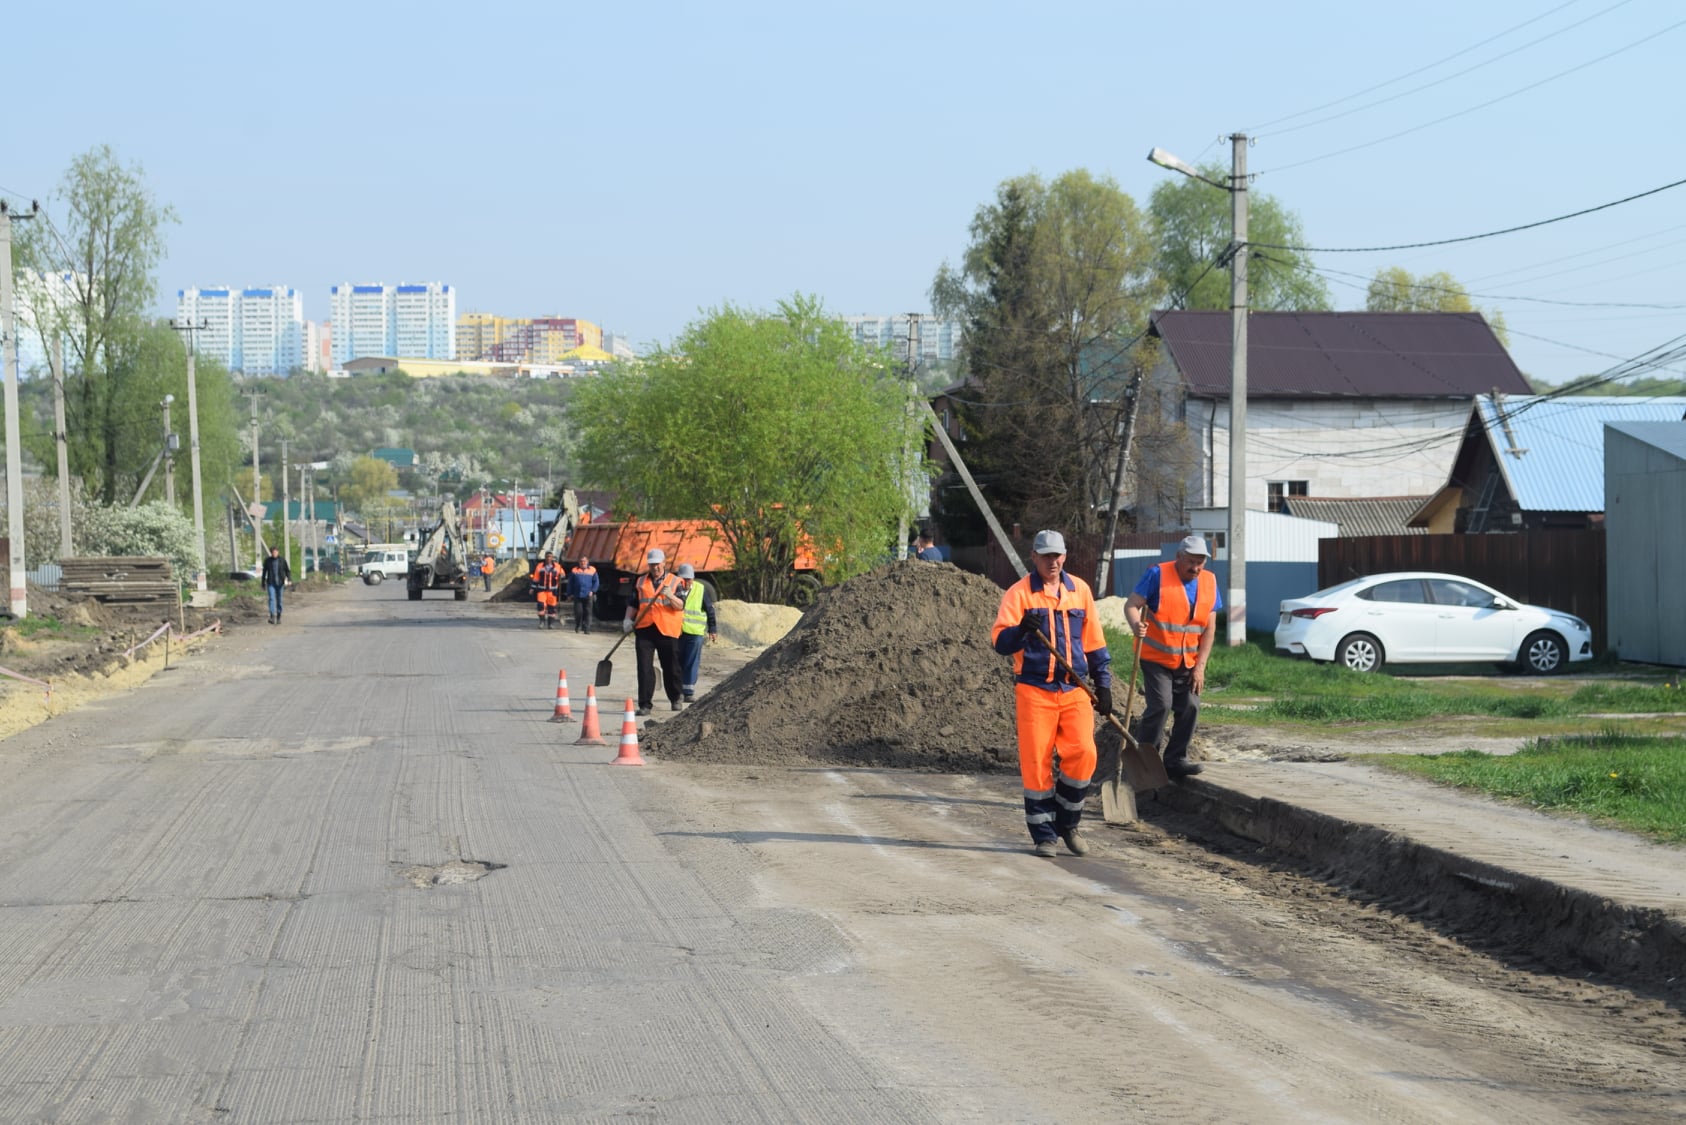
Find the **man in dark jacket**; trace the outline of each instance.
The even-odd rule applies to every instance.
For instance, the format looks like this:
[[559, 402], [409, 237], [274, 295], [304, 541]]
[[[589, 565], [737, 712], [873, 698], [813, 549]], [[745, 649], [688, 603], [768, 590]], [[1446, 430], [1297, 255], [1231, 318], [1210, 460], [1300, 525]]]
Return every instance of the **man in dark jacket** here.
[[291, 584], [290, 567], [288, 561], [280, 557], [279, 547], [271, 547], [269, 557], [262, 562], [261, 579], [268, 598], [269, 624], [278, 624], [281, 619], [283, 606], [283, 589]]
[[575, 628], [576, 632], [587, 634], [591, 633], [592, 617], [592, 600], [599, 588], [598, 572], [588, 557], [582, 556], [569, 573], [567, 588], [568, 595], [573, 600]]

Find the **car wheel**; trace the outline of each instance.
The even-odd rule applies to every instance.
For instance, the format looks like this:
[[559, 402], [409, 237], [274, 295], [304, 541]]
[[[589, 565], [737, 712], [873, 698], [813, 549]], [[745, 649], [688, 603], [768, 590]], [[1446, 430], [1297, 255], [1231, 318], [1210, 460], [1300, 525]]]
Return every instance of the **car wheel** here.
[[1557, 634], [1547, 631], [1537, 631], [1526, 638], [1518, 655], [1517, 666], [1525, 674], [1545, 675], [1561, 671], [1567, 661], [1567, 652], [1564, 642]]
[[373, 571], [364, 574], [364, 580], [367, 585], [378, 585], [383, 579], [383, 575], [377, 571]]
[[1381, 643], [1373, 636], [1363, 633], [1356, 633], [1342, 639], [1335, 652], [1335, 661], [1342, 666], [1357, 672], [1378, 672], [1383, 667], [1385, 656]]

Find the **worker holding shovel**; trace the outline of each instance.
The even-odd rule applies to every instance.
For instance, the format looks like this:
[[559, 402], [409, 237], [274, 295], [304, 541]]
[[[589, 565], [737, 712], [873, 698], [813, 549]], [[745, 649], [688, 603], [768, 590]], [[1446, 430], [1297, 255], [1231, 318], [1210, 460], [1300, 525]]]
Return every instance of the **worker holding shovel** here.
[[1214, 574], [1205, 568], [1211, 553], [1203, 536], [1189, 535], [1181, 541], [1174, 560], [1148, 568], [1126, 601], [1124, 617], [1138, 640], [1146, 706], [1140, 729], [1142, 742], [1150, 751], [1157, 747], [1168, 714], [1174, 721], [1164, 752], [1164, 766], [1170, 777], [1178, 780], [1202, 772], [1202, 766], [1187, 756], [1197, 721], [1208, 662], [1216, 634], [1216, 612], [1224, 607]]
[[[1061, 532], [1043, 529], [1033, 538], [1033, 571], [1005, 592], [991, 633], [994, 650], [1013, 657], [1016, 722], [1027, 827], [1037, 856], [1055, 857], [1059, 839], [1073, 855], [1086, 855], [1090, 849], [1079, 828], [1084, 803], [1096, 765], [1095, 717], [1113, 712], [1111, 660], [1089, 585], [1062, 570], [1067, 551]], [[1086, 675], [1094, 680], [1094, 703], [1080, 678]]]

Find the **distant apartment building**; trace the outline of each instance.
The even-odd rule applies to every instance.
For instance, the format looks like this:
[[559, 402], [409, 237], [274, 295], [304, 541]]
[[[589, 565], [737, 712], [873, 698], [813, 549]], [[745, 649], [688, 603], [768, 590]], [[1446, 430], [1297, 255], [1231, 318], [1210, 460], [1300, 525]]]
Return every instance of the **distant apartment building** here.
[[605, 332], [603, 336], [602, 348], [616, 359], [629, 360], [637, 358], [637, 353], [631, 342], [625, 335]]
[[289, 286], [191, 288], [178, 290], [177, 323], [199, 325], [193, 341], [197, 355], [221, 361], [231, 371], [252, 375], [285, 375], [305, 365], [305, 335], [301, 295]]
[[304, 322], [304, 358], [302, 366], [308, 372], [326, 372], [333, 367], [331, 351], [331, 321], [310, 321]]
[[43, 328], [52, 325], [55, 309], [61, 314], [76, 303], [76, 274], [42, 274], [33, 270], [17, 270], [13, 299], [19, 373], [26, 375], [34, 371], [47, 371], [49, 364]]
[[353, 358], [382, 356], [448, 360], [456, 357], [456, 291], [451, 286], [435, 282], [423, 284], [341, 284], [332, 286], [330, 330], [333, 367], [342, 367]]
[[458, 319], [456, 359], [516, 364], [557, 364], [579, 349], [603, 350], [604, 333], [600, 327], [586, 320], [560, 317], [504, 318], [487, 313], [471, 312]]
[[858, 341], [868, 346], [889, 348], [895, 357], [902, 358], [908, 354], [910, 331], [917, 355], [923, 361], [955, 359], [962, 332], [962, 325], [960, 321], [938, 319], [934, 316], [899, 314], [890, 316], [845, 316], [841, 318], [854, 334]]

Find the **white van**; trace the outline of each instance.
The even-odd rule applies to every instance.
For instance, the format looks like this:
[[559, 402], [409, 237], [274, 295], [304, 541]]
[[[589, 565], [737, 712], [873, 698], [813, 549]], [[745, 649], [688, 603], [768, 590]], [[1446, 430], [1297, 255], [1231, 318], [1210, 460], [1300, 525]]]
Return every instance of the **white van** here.
[[369, 550], [357, 571], [366, 585], [376, 585], [388, 578], [402, 579], [407, 576], [410, 568], [410, 553], [401, 546], [377, 545]]

